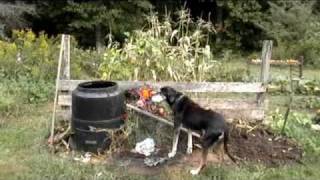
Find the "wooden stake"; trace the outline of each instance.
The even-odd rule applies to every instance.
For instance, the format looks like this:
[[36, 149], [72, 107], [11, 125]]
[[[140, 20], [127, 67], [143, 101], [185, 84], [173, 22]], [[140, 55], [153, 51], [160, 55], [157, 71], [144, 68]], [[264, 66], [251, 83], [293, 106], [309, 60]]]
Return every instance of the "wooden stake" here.
[[62, 35], [60, 47], [60, 50], [58, 64], [57, 74], [56, 81], [56, 85], [54, 101], [53, 108], [52, 118], [51, 125], [51, 134], [49, 140], [49, 144], [52, 145], [54, 140], [54, 133], [55, 123], [56, 107], [58, 96], [59, 83], [61, 70], [62, 58], [64, 46], [64, 39], [65, 35]]
[[294, 93], [293, 82], [292, 67], [290, 64], [290, 92], [289, 99], [286, 112], [285, 113], [284, 118], [284, 122], [281, 130], [281, 134], [284, 134], [285, 128], [287, 124], [288, 119], [292, 104]]
[[[263, 42], [263, 46], [261, 58], [262, 62], [261, 67], [260, 81], [261, 81], [263, 86], [266, 88], [268, 83], [269, 76], [270, 62], [272, 52], [272, 48], [273, 42], [272, 40], [266, 40]], [[264, 101], [265, 96], [265, 92], [261, 92], [263, 93], [258, 93], [257, 97], [257, 101], [259, 105], [262, 105]]]
[[299, 59], [299, 78], [301, 79], [303, 76], [303, 68], [304, 60], [304, 56], [300, 56]]

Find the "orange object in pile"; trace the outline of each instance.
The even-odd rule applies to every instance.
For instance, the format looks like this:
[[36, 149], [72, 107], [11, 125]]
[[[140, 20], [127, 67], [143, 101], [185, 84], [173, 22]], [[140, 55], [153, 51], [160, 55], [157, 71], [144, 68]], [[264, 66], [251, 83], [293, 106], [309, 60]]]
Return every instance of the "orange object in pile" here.
[[152, 96], [153, 94], [153, 90], [147, 87], [142, 87], [140, 90], [140, 94], [145, 100], [149, 100]]

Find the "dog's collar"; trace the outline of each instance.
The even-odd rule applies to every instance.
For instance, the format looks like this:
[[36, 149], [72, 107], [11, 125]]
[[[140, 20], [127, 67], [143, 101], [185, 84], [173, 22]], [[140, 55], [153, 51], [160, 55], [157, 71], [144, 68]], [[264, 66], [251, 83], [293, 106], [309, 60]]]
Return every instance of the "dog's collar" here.
[[181, 94], [174, 103], [175, 104], [179, 103], [185, 96], [184, 94]]

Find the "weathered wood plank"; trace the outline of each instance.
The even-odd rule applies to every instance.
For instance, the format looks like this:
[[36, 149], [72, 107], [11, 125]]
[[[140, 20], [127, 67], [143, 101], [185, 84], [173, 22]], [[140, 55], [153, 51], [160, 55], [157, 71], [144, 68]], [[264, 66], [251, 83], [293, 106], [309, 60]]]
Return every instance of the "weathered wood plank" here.
[[[263, 109], [257, 109], [243, 109], [242, 110], [236, 109], [216, 109], [214, 110], [220, 113], [225, 117], [228, 122], [232, 122], [234, 120], [239, 119], [247, 121], [261, 121], [264, 119], [265, 115], [265, 113]], [[71, 109], [67, 109], [63, 110], [57, 110], [57, 119], [62, 120], [71, 120]]]
[[70, 108], [68, 109], [57, 109], [56, 114], [57, 119], [60, 120], [66, 120], [70, 121], [71, 119], [71, 110]]
[[[157, 89], [159, 89], [164, 86], [170, 86], [178, 90], [186, 92], [224, 92], [245, 93], [258, 93], [265, 92], [266, 88], [261, 85], [263, 84], [259, 82], [255, 83], [233, 82], [163, 82], [141, 81], [116, 81], [121, 89], [128, 89], [138, 87], [145, 85], [149, 85]], [[85, 80], [60, 80], [59, 86], [61, 91], [67, 90], [71, 91], [75, 89], [79, 83], [87, 81]]]
[[59, 95], [58, 100], [58, 105], [61, 106], [71, 106], [71, 95]]
[[[293, 59], [281, 60], [276, 60], [270, 59], [270, 65], [285, 65], [298, 66], [302, 63], [298, 60]], [[252, 59], [248, 62], [251, 64], [260, 64], [262, 63], [261, 59]]]
[[193, 98], [193, 100], [203, 107], [206, 108], [217, 109], [221, 109], [225, 110], [230, 109], [238, 109], [236, 110], [243, 109], [250, 109], [248, 110], [255, 109], [263, 109], [263, 107], [259, 106], [255, 100], [237, 99], [230, 99], [212, 98]]
[[[216, 99], [200, 98], [194, 98], [194, 101], [198, 103], [203, 107], [205, 108], [212, 109], [223, 114], [230, 122], [234, 119], [255, 120], [263, 120], [264, 116], [264, 106], [260, 106], [254, 101], [250, 100], [228, 99], [220, 99], [214, 98]], [[58, 105], [63, 106], [69, 106], [71, 107], [71, 95], [60, 95], [58, 100]], [[70, 113], [71, 108], [69, 108], [69, 110], [60, 110], [60, 113], [59, 117], [61, 117], [65, 119], [71, 119], [71, 111]], [[65, 113], [64, 115], [62, 114], [61, 113]]]
[[[252, 100], [232, 99], [209, 98], [208, 98], [192, 98], [192, 99], [203, 107], [205, 108], [209, 107], [212, 109], [263, 109], [263, 107], [258, 106], [256, 101]], [[71, 106], [71, 95], [59, 95], [58, 100], [58, 105], [61, 106]]]
[[254, 121], [252, 122], [262, 121], [265, 117], [265, 111], [260, 109], [242, 110], [229, 110], [231, 109], [225, 110], [220, 110], [218, 109], [214, 111], [216, 111], [222, 114], [225, 118], [227, 122], [232, 122], [235, 120], [239, 120], [239, 119], [243, 120], [247, 122]]

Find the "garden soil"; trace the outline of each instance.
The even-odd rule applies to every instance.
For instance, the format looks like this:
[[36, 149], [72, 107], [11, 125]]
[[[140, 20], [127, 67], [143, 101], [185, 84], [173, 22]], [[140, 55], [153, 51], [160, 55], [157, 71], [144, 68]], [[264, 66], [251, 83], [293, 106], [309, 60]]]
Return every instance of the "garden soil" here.
[[[259, 128], [251, 130], [243, 128], [234, 127], [231, 128], [228, 147], [230, 152], [237, 160], [236, 164], [249, 163], [257, 163], [262, 164], [268, 167], [275, 167], [287, 164], [301, 163], [301, 160], [303, 152], [302, 148], [294, 141], [286, 137], [277, 136], [267, 129]], [[164, 170], [168, 170], [173, 168], [177, 169], [190, 169], [199, 165], [201, 154], [201, 150], [194, 147], [194, 152], [190, 155], [186, 155], [186, 135], [182, 135], [178, 152], [175, 158], [168, 160], [157, 166], [149, 167], [144, 164], [144, 156], [130, 152], [129, 150], [116, 153], [108, 161], [118, 167], [123, 167], [130, 172], [140, 174], [150, 175], [159, 173]], [[218, 155], [214, 152], [208, 154], [208, 165], [236, 165], [225, 155], [225, 160], [222, 164], [219, 160]], [[166, 145], [166, 147], [158, 147], [158, 152], [153, 156], [162, 157], [166, 157], [171, 145], [170, 146]]]

